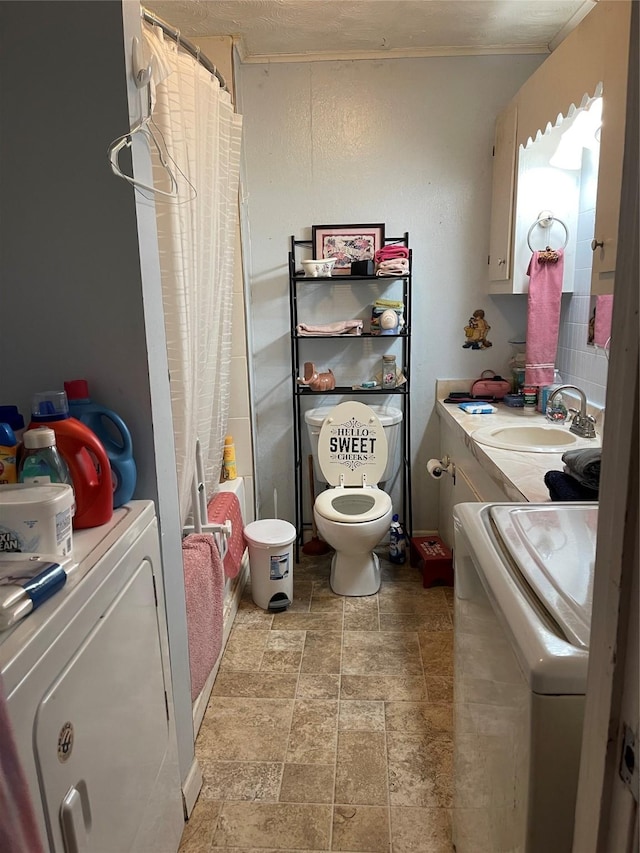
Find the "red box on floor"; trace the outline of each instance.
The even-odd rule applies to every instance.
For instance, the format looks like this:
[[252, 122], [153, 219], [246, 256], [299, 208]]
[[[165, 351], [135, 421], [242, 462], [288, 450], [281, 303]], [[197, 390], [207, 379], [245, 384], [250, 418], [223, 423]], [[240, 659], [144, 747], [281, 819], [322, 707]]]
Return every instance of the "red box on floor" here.
[[423, 579], [423, 587], [428, 588], [438, 583], [449, 586], [453, 586], [453, 562], [452, 553], [439, 536], [434, 535], [422, 537], [411, 537], [410, 542], [410, 565], [421, 568]]

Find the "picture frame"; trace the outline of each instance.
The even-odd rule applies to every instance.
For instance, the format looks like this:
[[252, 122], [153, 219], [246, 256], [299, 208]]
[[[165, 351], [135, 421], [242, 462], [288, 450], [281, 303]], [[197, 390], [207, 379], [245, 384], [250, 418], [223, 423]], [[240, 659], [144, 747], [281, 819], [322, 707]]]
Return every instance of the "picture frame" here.
[[314, 255], [317, 260], [336, 257], [336, 261], [331, 275], [349, 275], [352, 261], [373, 260], [376, 251], [384, 245], [385, 233], [385, 223], [376, 224], [326, 225], [312, 225], [312, 244]]

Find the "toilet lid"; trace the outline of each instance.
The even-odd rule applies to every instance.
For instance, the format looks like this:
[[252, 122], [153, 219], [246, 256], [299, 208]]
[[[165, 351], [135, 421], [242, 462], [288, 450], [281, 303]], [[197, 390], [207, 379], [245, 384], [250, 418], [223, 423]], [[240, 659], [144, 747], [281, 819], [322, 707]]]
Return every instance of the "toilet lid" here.
[[381, 422], [370, 408], [360, 402], [350, 401], [340, 404], [330, 411], [321, 428], [318, 443], [318, 459], [321, 471], [330, 485], [338, 485], [343, 474], [345, 486], [362, 486], [364, 473], [368, 485], [377, 485], [385, 469], [387, 460], [387, 440]]

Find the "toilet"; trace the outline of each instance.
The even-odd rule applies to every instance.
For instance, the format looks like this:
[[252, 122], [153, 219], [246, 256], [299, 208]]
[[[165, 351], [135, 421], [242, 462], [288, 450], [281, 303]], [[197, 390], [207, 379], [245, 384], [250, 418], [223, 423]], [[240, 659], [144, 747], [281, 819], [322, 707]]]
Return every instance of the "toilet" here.
[[330, 410], [321, 427], [318, 439], [318, 463], [329, 487], [319, 494], [314, 503], [314, 517], [319, 533], [335, 550], [331, 565], [330, 586], [336, 594], [351, 596], [365, 596], [375, 594], [380, 586], [380, 569], [378, 556], [372, 551], [388, 530], [393, 514], [391, 497], [377, 486], [386, 468], [388, 451], [384, 427], [373, 410], [360, 402], [351, 401], [340, 404]]

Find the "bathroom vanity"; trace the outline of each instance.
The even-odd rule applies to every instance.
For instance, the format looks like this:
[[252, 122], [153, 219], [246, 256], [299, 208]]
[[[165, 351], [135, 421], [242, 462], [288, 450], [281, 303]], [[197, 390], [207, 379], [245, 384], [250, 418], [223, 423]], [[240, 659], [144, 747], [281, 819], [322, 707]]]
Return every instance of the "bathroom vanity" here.
[[[517, 409], [498, 404], [496, 413], [487, 415], [470, 415], [459, 409], [457, 405], [443, 403], [451, 385], [439, 381], [436, 408], [440, 424], [440, 459], [447, 455], [455, 466], [455, 476], [443, 476], [439, 481], [439, 533], [448, 546], [453, 548], [453, 509], [456, 504], [466, 502], [523, 502], [542, 503], [551, 500], [544, 480], [547, 470], [563, 470], [562, 451], [536, 452], [499, 448], [480, 443], [473, 438], [475, 432], [490, 426], [544, 426], [548, 423], [542, 414], [526, 414], [523, 409]], [[601, 444], [600, 424], [597, 424], [597, 439], [590, 440], [577, 438], [566, 449], [597, 446]], [[560, 428], [565, 435], [569, 434], [569, 422]], [[452, 383], [459, 389], [465, 383]]]

